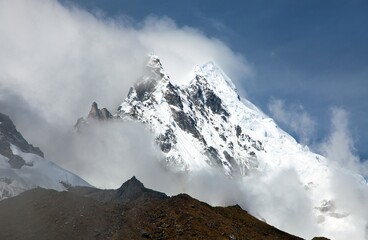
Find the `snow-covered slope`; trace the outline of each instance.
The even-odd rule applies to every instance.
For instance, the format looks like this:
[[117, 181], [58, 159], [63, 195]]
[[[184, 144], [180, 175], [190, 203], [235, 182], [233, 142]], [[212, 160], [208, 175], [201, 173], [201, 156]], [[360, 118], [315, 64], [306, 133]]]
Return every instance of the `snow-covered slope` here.
[[[300, 145], [289, 135], [277, 127], [274, 121], [263, 113], [249, 101], [240, 98], [234, 85], [228, 77], [212, 61], [195, 69], [195, 77], [188, 85], [178, 86], [171, 83], [169, 78], [164, 71], [158, 58], [152, 55], [148, 68], [152, 71], [147, 74], [130, 89], [127, 99], [122, 103], [116, 115], [123, 119], [132, 119], [147, 123], [157, 137], [156, 139], [168, 163], [182, 170], [194, 170], [201, 168], [219, 167], [228, 175], [246, 175], [251, 171], [263, 171], [269, 168], [292, 164], [299, 165], [298, 161], [293, 160], [289, 161], [283, 160], [286, 153], [293, 156], [300, 155], [303, 160], [307, 157], [314, 160], [305, 160], [320, 165], [325, 165], [325, 158], [312, 153], [306, 148]], [[300, 163], [302, 169], [305, 170], [305, 165]]]
[[[270, 181], [276, 172], [292, 169], [296, 174], [304, 190], [312, 203], [312, 210], [315, 220], [327, 235], [337, 229], [347, 229], [352, 232], [360, 230], [364, 236], [364, 225], [354, 226], [355, 219], [344, 209], [339, 209], [335, 204], [336, 197], [331, 189], [331, 176], [337, 166], [330, 165], [327, 159], [310, 151], [308, 147], [298, 144], [294, 138], [279, 128], [273, 120], [248, 101], [240, 98], [234, 85], [222, 70], [212, 61], [194, 69], [194, 77], [189, 84], [181, 85], [176, 85], [171, 82], [169, 77], [165, 72], [157, 56], [151, 56], [146, 73], [130, 90], [127, 97], [120, 106], [114, 117], [139, 121], [146, 124], [152, 131], [168, 165], [175, 171], [192, 171], [206, 169], [218, 169], [230, 177], [238, 177], [243, 178], [255, 174], [261, 175], [264, 181]], [[366, 187], [366, 182], [361, 176], [348, 172], [362, 187]]]
[[29, 144], [16, 129], [13, 123], [8, 116], [0, 113], [0, 200], [15, 196], [24, 191], [37, 187], [59, 190], [59, 191], [64, 190], [69, 186], [90, 186], [89, 184], [79, 177], [53, 163], [43, 158], [43, 153], [38, 149]]

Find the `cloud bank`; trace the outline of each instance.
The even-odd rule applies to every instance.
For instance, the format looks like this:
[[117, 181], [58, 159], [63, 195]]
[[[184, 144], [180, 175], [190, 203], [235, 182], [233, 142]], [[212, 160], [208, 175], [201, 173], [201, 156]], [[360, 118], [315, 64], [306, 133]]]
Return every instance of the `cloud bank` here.
[[347, 111], [341, 108], [335, 107], [330, 111], [332, 112], [331, 123], [331, 133], [329, 137], [321, 144], [320, 149], [321, 153], [328, 158], [334, 161], [334, 163], [344, 167], [355, 172], [362, 174], [361, 169], [362, 171], [361, 164], [359, 157], [355, 153], [354, 140], [350, 132], [349, 127], [349, 115]]
[[[313, 137], [316, 131], [317, 125], [315, 121], [303, 107], [285, 103], [285, 101], [277, 99], [272, 99], [268, 106], [270, 112], [275, 120], [289, 128], [301, 139], [302, 143], [312, 145], [315, 151], [328, 158], [331, 172], [331, 189], [334, 206], [348, 213], [349, 221], [337, 228], [331, 225], [337, 223], [325, 223], [325, 228], [315, 225], [312, 220], [307, 225], [309, 229], [303, 228], [302, 225], [297, 226], [297, 220], [288, 221], [285, 219], [280, 223], [287, 222], [286, 226], [281, 227], [297, 234], [300, 229], [305, 229], [301, 236], [308, 236], [312, 237], [311, 233], [327, 236], [333, 239], [346, 239], [350, 238], [359, 239], [368, 239], [368, 234], [366, 230], [368, 223], [368, 211], [365, 210], [368, 199], [368, 189], [366, 181], [368, 165], [368, 161], [359, 158], [356, 152], [354, 138], [351, 132], [349, 121], [349, 112], [342, 108], [336, 107], [331, 107], [331, 127], [329, 135], [321, 141], [316, 141]], [[304, 197], [300, 188], [294, 188], [292, 198], [297, 198], [299, 203], [303, 205], [300, 209], [311, 209], [309, 204]], [[255, 199], [262, 199], [270, 197], [265, 195], [261, 198], [259, 192], [251, 192], [250, 196], [259, 196]], [[271, 208], [266, 206], [260, 207], [256, 205], [263, 202], [255, 201], [250, 202], [258, 202], [252, 209], [266, 209]], [[288, 191], [284, 191], [276, 190], [276, 195], [272, 194], [272, 199], [277, 199], [277, 194], [281, 193], [288, 194]], [[292, 220], [295, 215], [290, 212], [287, 214], [280, 214], [276, 216], [289, 216]], [[306, 211], [299, 216], [311, 217], [310, 212]], [[285, 177], [287, 182], [293, 182], [292, 178]], [[280, 222], [280, 217], [277, 217], [276, 222]], [[291, 206], [297, 206], [297, 204], [290, 203]], [[271, 214], [267, 219], [273, 219]], [[277, 208], [271, 211], [278, 212]], [[268, 188], [274, 190], [275, 186]], [[272, 202], [270, 198], [266, 203]], [[263, 214], [267, 215], [267, 211]]]
[[[368, 222], [368, 213], [366, 205], [368, 201], [368, 189], [365, 178], [367, 177], [367, 161], [359, 158], [356, 154], [354, 144], [354, 139], [349, 126], [349, 112], [342, 108], [336, 107], [331, 108], [331, 130], [330, 134], [326, 140], [320, 144], [319, 149], [321, 153], [329, 159], [332, 171], [331, 187], [335, 196], [336, 206], [349, 212], [351, 216], [351, 224], [350, 229], [338, 230], [329, 234], [337, 238], [342, 239], [354, 238], [355, 239], [368, 239], [368, 234], [367, 230]], [[351, 174], [352, 171], [357, 174]]]
[[78, 116], [85, 112], [93, 100], [114, 110], [125, 97], [130, 86], [134, 83], [141, 73], [148, 54], [153, 53], [159, 55], [168, 73], [175, 82], [189, 81], [188, 74], [195, 65], [202, 64], [210, 60], [214, 60], [236, 79], [248, 72], [249, 68], [246, 64], [244, 58], [235, 53], [219, 40], [213, 39], [194, 29], [187, 27], [178, 27], [171, 19], [150, 17], [143, 22], [133, 23], [123, 20], [126, 18], [112, 19], [95, 16], [72, 5], [65, 7], [56, 1], [32, 0], [34, 1], [20, 0], [10, 1], [0, 0], [0, 52], [0, 76], [1, 88], [14, 90], [35, 108], [39, 110], [39, 114], [49, 122], [56, 123], [62, 123], [66, 121], [69, 125]]
[[[12, 1], [0, 0], [0, 91], [0, 111], [10, 115], [23, 134], [34, 144], [41, 147], [49, 158], [61, 165], [80, 174], [88, 180], [100, 187], [115, 187], [123, 179], [116, 174], [114, 179], [94, 179], [95, 171], [87, 172], [89, 166], [79, 167], [82, 153], [78, 153], [70, 143], [73, 137], [71, 131], [78, 117], [86, 115], [92, 102], [97, 101], [101, 106], [109, 108], [113, 113], [126, 96], [130, 87], [139, 77], [147, 60], [147, 55], [153, 53], [159, 56], [172, 80], [177, 83], [189, 81], [189, 73], [195, 66], [211, 60], [217, 62], [234, 79], [239, 81], [251, 71], [244, 58], [232, 50], [219, 40], [211, 38], [196, 29], [178, 26], [169, 18], [150, 17], [142, 22], [135, 22], [123, 16], [117, 19], [112, 19], [89, 13], [73, 5], [62, 6], [58, 1], [33, 0], [35, 1], [19, 0]], [[126, 156], [136, 159], [133, 145], [132, 148], [124, 148]], [[119, 141], [128, 142], [129, 132], [124, 140], [119, 137]], [[111, 165], [116, 164], [118, 160], [113, 156], [114, 161]], [[66, 157], [68, 150], [74, 154]], [[86, 156], [91, 158], [90, 165], [96, 158]], [[105, 161], [109, 161], [109, 156], [105, 156]]]
[[237, 185], [219, 173], [190, 173], [190, 177], [169, 172], [160, 164], [160, 157], [152, 145], [152, 138], [145, 128], [140, 125], [128, 123], [97, 124], [85, 135], [75, 135], [72, 128], [78, 118], [87, 114], [92, 102], [97, 101], [101, 107], [108, 107], [113, 113], [126, 96], [130, 87], [139, 77], [147, 60], [147, 55], [153, 53], [158, 55], [172, 81], [176, 83], [185, 83], [190, 81], [191, 71], [195, 66], [214, 60], [235, 82], [244, 80], [251, 71], [243, 56], [239, 55], [218, 39], [212, 38], [197, 30], [186, 26], [179, 27], [170, 18], [150, 16], [142, 22], [136, 22], [124, 16], [115, 19], [107, 18], [100, 14], [92, 14], [72, 4], [64, 5], [55, 0], [16, 0], [12, 1], [0, 0], [0, 107], [0, 111], [10, 116], [20, 130], [31, 143], [40, 147], [44, 151], [47, 158], [76, 173], [97, 187], [106, 188], [115, 188], [134, 174], [148, 186], [172, 194], [187, 192], [214, 205], [225, 204], [236, 204], [242, 195], [240, 191], [236, 191]]

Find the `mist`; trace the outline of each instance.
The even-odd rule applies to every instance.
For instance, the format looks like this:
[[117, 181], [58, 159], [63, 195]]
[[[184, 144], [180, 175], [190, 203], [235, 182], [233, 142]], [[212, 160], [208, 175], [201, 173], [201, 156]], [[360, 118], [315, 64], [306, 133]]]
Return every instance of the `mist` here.
[[[329, 232], [312, 224], [306, 225], [312, 228], [306, 234], [313, 232], [336, 239], [346, 239], [350, 238], [357, 239], [368, 239], [367, 227], [368, 225], [368, 213], [366, 206], [368, 199], [368, 189], [366, 181], [368, 174], [367, 170], [368, 162], [366, 159], [360, 159], [355, 148], [355, 138], [352, 132], [350, 122], [350, 114], [346, 109], [334, 106], [330, 110], [330, 131], [328, 135], [320, 141], [309, 141], [314, 138], [304, 138], [307, 136], [313, 136], [318, 126], [315, 119], [306, 111], [302, 108], [298, 108], [286, 104], [284, 100], [274, 99], [269, 102], [269, 109], [273, 117], [282, 124], [285, 124], [295, 132], [300, 139], [310, 139], [303, 142], [311, 144], [314, 151], [328, 158], [331, 171], [331, 183], [332, 199], [336, 207], [345, 211], [341, 214], [349, 213], [350, 221], [331, 232]], [[300, 199], [301, 204], [307, 207], [309, 203], [304, 199]], [[302, 197], [301, 193], [299, 188], [299, 193], [292, 197]], [[266, 208], [254, 206], [253, 209], [264, 209]], [[285, 226], [285, 230], [293, 226]], [[282, 213], [277, 216], [285, 216]], [[284, 191], [277, 191], [278, 194]], [[275, 195], [271, 198], [275, 199]], [[292, 228], [290, 232], [294, 232]], [[269, 203], [269, 201], [264, 202]]]
[[215, 206], [226, 206], [238, 204], [253, 215], [286, 231], [302, 236], [312, 237], [318, 235], [320, 230], [315, 221], [312, 212], [313, 206], [303, 185], [299, 180], [297, 173], [292, 169], [280, 169], [280, 171], [254, 174], [244, 177], [230, 177], [225, 175], [221, 169], [210, 169], [194, 170], [190, 172], [179, 172], [172, 169], [167, 165], [157, 146], [153, 144], [155, 138], [144, 125], [129, 121], [123, 122], [119, 120], [104, 122], [90, 120], [90, 124], [78, 133], [70, 132], [70, 137], [64, 141], [69, 143], [69, 145], [64, 144], [57, 155], [65, 157], [63, 164], [93, 185], [100, 188], [118, 188], [125, 181], [134, 175], [149, 188], [164, 192], [169, 195], [184, 193]]
[[[180, 27], [172, 20], [166, 17], [150, 16], [140, 23], [124, 16], [112, 19], [99, 14], [92, 14], [70, 3], [63, 5], [57, 1], [33, 0], [35, 1], [21, 0], [10, 1], [0, 0], [0, 88], [0, 111], [10, 116], [18, 128], [29, 142], [41, 148], [46, 158], [77, 174], [96, 187], [105, 188], [116, 188], [134, 175], [148, 187], [159, 190], [171, 195], [186, 192], [213, 205], [228, 205], [240, 203], [243, 195], [236, 183], [219, 172], [208, 171], [185, 173], [171, 172], [161, 160], [160, 154], [152, 143], [152, 137], [149, 131], [142, 125], [131, 123], [94, 124], [88, 131], [82, 134], [76, 134], [73, 127], [79, 117], [87, 115], [93, 100], [101, 107], [106, 107], [113, 113], [125, 98], [129, 89], [141, 75], [150, 53], [158, 55], [172, 81], [178, 84], [184, 84], [191, 80], [191, 72], [194, 67], [210, 61], [216, 62], [232, 79], [235, 83], [243, 81], [252, 74], [252, 69], [243, 56], [233, 51], [224, 43], [203, 33], [196, 29], [185, 26]], [[238, 89], [240, 93], [246, 94], [244, 89]]]
[[272, 115], [275, 120], [291, 129], [299, 138], [301, 143], [306, 144], [310, 144], [313, 140], [313, 138], [316, 134], [316, 121], [312, 119], [312, 118], [304, 109], [303, 105], [295, 105], [289, 106], [285, 104], [285, 101], [278, 99], [271, 99], [268, 105], [268, 109]]

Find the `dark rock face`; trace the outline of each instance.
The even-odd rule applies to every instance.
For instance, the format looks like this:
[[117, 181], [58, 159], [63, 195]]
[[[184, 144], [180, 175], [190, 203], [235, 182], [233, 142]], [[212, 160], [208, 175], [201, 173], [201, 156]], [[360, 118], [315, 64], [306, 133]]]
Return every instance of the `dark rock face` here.
[[233, 157], [226, 151], [223, 152], [223, 153], [226, 159], [230, 164], [231, 165], [232, 171], [234, 174], [238, 174], [240, 171], [240, 169], [234, 158], [235, 157]]
[[176, 137], [174, 134], [173, 130], [169, 128], [169, 129], [166, 130], [165, 134], [163, 134], [159, 135], [156, 139], [156, 141], [159, 145], [162, 151], [166, 153], [167, 153], [171, 150], [172, 146], [172, 145], [177, 143], [176, 138]]
[[102, 120], [107, 120], [112, 118], [112, 114], [105, 108], [104, 108], [100, 110], [96, 102], [93, 102], [92, 106], [87, 118], [89, 119]]
[[197, 88], [197, 89], [194, 95], [194, 99], [196, 99], [201, 102], [203, 103], [204, 102], [204, 98], [203, 93], [201, 89], [202, 88]]
[[84, 128], [88, 126], [88, 122], [82, 117], [78, 118], [78, 119], [75, 125], [74, 124], [74, 129], [78, 132], [79, 132]]
[[14, 156], [9, 157], [9, 161], [8, 162], [12, 168], [17, 169], [19, 169], [25, 165], [26, 165], [26, 164], [25, 160], [21, 157], [16, 155], [12, 155]]
[[229, 114], [222, 106], [222, 100], [212, 91], [208, 90], [206, 93], [206, 105], [211, 109], [213, 113], [218, 114], [222, 114], [227, 117], [229, 116]]
[[179, 94], [178, 93], [178, 89], [176, 88], [169, 82], [167, 85], [167, 89], [169, 89], [166, 91], [164, 96], [169, 105], [175, 106], [183, 110], [183, 106], [182, 101]]
[[25, 160], [21, 157], [17, 155], [14, 155], [11, 149], [11, 144], [19, 148], [22, 152], [35, 154], [41, 157], [44, 157], [43, 152], [39, 148], [35, 147], [27, 142], [23, 137], [17, 130], [15, 126], [8, 116], [4, 115], [5, 114], [0, 113], [0, 154], [8, 158], [8, 162], [12, 168], [16, 169], [20, 169], [22, 167], [26, 164]]
[[142, 183], [133, 176], [133, 177], [122, 185], [117, 191], [117, 195], [116, 196], [123, 201], [128, 201], [126, 202], [137, 200], [142, 198], [147, 199], [164, 199], [168, 198], [166, 194], [149, 189], [144, 187], [143, 183]]
[[242, 134], [242, 130], [240, 126], [238, 124], [236, 127], [236, 136], [238, 137]]
[[153, 78], [152, 80], [144, 82], [139, 82], [134, 85], [134, 87], [136, 94], [137, 100], [142, 101], [148, 100], [151, 94], [154, 90], [157, 84], [157, 83]]
[[184, 112], [180, 111], [173, 111], [174, 119], [176, 123], [177, 123], [179, 127], [185, 131], [189, 132], [193, 132], [195, 128], [195, 122], [191, 117], [186, 115]]
[[[258, 140], [256, 141], [249, 136], [249, 135], [242, 133], [241, 132], [241, 128], [237, 126], [236, 129], [237, 137], [240, 139], [246, 139], [251, 146], [259, 151], [264, 150], [263, 145], [262, 147], [262, 142], [258, 141]], [[248, 147], [246, 146], [242, 146], [243, 147], [246, 149]], [[238, 141], [238, 143], [240, 146], [242, 145], [240, 145]], [[238, 135], [239, 133], [239, 137]]]
[[202, 136], [200, 134], [196, 127], [196, 123], [194, 119], [182, 111], [177, 111], [172, 109], [173, 117], [175, 121], [181, 129], [191, 134], [198, 139]]
[[222, 166], [222, 162], [218, 152], [216, 149], [211, 146], [209, 146], [208, 148], [207, 146], [206, 154], [209, 158], [209, 159], [213, 161], [210, 161], [210, 165], [213, 165], [214, 162], [216, 166]]
[[11, 157], [14, 156], [12, 151], [10, 147], [11, 146], [9, 142], [5, 141], [4, 142], [4, 138], [2, 142], [2, 140], [0, 140], [0, 154], [6, 157], [10, 160]]
[[113, 117], [111, 113], [105, 108], [102, 108], [101, 111], [101, 115], [102, 119], [111, 119]]
[[74, 129], [78, 132], [82, 132], [84, 128], [85, 128], [89, 125], [89, 121], [87, 120], [98, 121], [104, 121], [113, 119], [113, 115], [105, 108], [99, 109], [97, 103], [95, 102], [93, 102], [91, 108], [86, 120], [83, 116], [79, 118], [74, 126]]
[[[44, 157], [44, 155], [42, 151], [37, 147], [35, 147], [27, 142], [21, 134], [17, 130], [15, 126], [11, 120], [7, 115], [0, 113], [0, 144], [6, 142], [10, 144], [12, 144], [18, 147], [22, 152], [29, 153], [33, 153], [40, 156], [40, 157]], [[0, 150], [0, 155], [1, 153], [1, 148]]]

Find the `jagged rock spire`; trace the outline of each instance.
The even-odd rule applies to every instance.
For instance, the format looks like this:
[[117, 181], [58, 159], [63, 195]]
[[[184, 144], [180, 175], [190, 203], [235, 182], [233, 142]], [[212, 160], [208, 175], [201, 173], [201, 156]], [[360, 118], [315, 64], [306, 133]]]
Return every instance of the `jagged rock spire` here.
[[104, 120], [110, 119], [112, 118], [112, 114], [105, 108], [99, 109], [97, 103], [93, 101], [90, 112], [89, 113], [87, 118], [89, 119]]
[[98, 109], [98, 104], [95, 102], [93, 102], [91, 108], [87, 117], [87, 119], [86, 120], [83, 116], [79, 118], [74, 126], [74, 128], [76, 132], [80, 132], [87, 126], [89, 121], [87, 120], [98, 121], [104, 121], [109, 120], [113, 118], [113, 115], [109, 112], [107, 108]]

